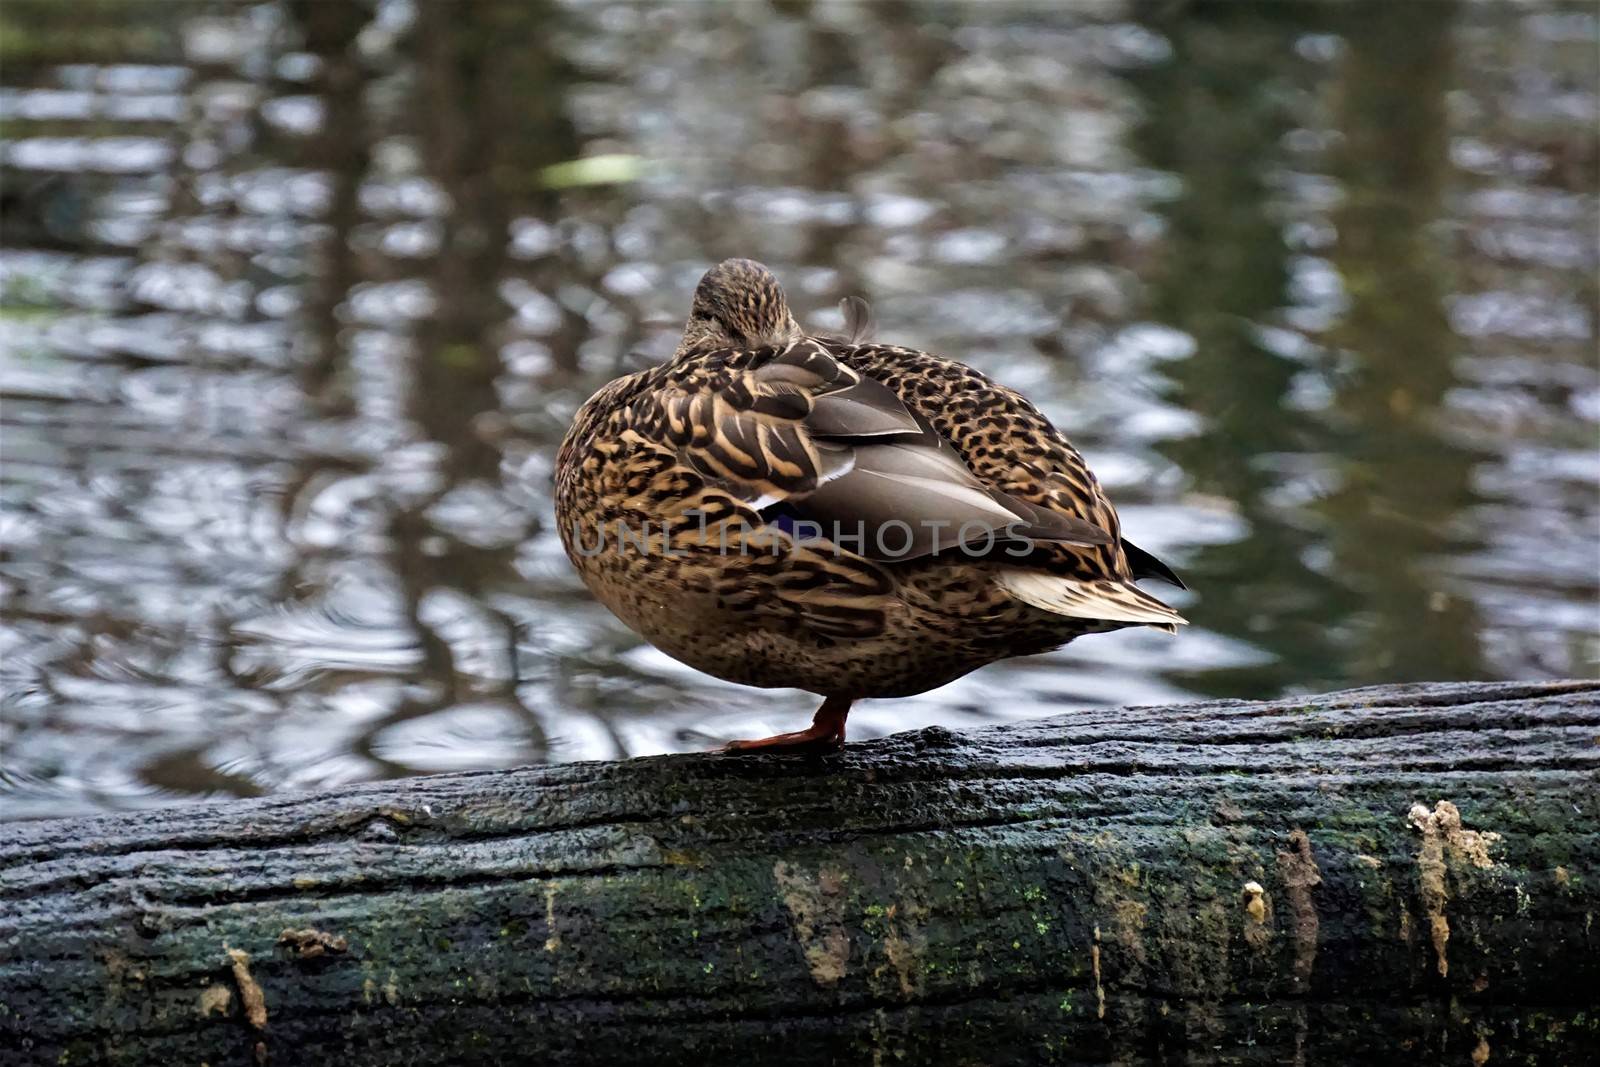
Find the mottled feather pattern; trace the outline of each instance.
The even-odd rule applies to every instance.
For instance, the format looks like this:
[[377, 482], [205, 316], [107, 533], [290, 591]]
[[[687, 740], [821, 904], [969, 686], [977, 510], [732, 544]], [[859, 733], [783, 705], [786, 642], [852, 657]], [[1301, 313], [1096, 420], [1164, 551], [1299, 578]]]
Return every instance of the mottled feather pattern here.
[[842, 367], [813, 342], [804, 341], [790, 346], [749, 351], [723, 350], [693, 366], [679, 368], [632, 413], [637, 424], [655, 431], [678, 448], [684, 460], [702, 473], [727, 484], [757, 487], [752, 500], [811, 490], [827, 472], [830, 458], [799, 426], [815, 411], [817, 398], [857, 383], [860, 377]]
[[[670, 362], [606, 385], [580, 410], [557, 461], [557, 510], [567, 551], [598, 599], [669, 654], [719, 677], [759, 686], [796, 687], [849, 698], [917, 693], [1000, 658], [1048, 650], [1083, 634], [1140, 623], [1167, 627], [1183, 620], [1132, 584], [1129, 555], [1158, 576], [1165, 566], [1137, 549], [1123, 550], [1116, 512], [1077, 451], [1029, 401], [961, 363], [905, 348], [864, 342], [869, 309], [846, 307], [850, 339], [807, 337], [794, 322], [770, 273], [748, 261], [728, 261], [702, 280], [680, 350]], [[900, 516], [912, 523], [973, 527], [1001, 546], [1023, 529], [1026, 555], [987, 556], [920, 541], [901, 554], [829, 537], [850, 526], [880, 532]], [[822, 536], [796, 541], [779, 531], [805, 518], [830, 520]], [[631, 530], [633, 541], [595, 544], [595, 531]]]
[[[779, 349], [719, 350], [691, 363], [652, 369], [584, 406], [570, 438], [615, 441], [617, 446], [561, 466], [557, 489], [559, 515], [582, 518], [561, 524], [563, 541], [586, 578], [596, 573], [622, 604], [602, 596], [627, 622], [662, 611], [677, 590], [701, 594], [726, 621], [760, 628], [783, 624], [802, 645], [826, 646], [837, 638], [881, 635], [895, 587], [884, 569], [822, 540], [793, 545], [773, 535], [756, 508], [764, 500], [812, 490], [828, 474], [831, 456], [795, 428], [813, 409], [814, 394], [845, 389], [860, 381], [811, 341]], [[660, 536], [643, 538], [647, 550], [616, 544], [619, 529], [660, 531]], [[605, 536], [611, 550], [585, 556], [581, 540]], [[751, 635], [735, 634], [731, 640], [740, 645]]]

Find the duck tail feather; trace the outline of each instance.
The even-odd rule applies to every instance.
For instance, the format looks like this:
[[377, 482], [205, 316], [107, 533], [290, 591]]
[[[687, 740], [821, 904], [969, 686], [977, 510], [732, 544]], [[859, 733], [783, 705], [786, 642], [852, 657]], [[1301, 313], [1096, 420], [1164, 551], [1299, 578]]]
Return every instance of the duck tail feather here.
[[1069, 578], [1038, 571], [1010, 568], [1000, 571], [997, 581], [1010, 595], [1039, 609], [1071, 617], [1100, 621], [1148, 624], [1173, 634], [1177, 625], [1186, 625], [1187, 621], [1170, 607], [1128, 582], [1113, 580], [1085, 580]]

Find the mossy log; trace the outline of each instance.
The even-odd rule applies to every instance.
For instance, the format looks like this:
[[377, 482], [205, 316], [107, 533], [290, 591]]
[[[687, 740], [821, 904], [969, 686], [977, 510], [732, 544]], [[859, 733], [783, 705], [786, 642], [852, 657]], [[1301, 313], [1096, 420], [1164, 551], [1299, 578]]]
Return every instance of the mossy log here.
[[1181, 1061], [1243, 1063], [1600, 1063], [1600, 682], [1389, 686], [1305, 699], [1098, 710], [958, 734], [938, 728], [906, 733], [821, 758], [678, 756], [442, 776], [216, 805], [9, 827], [0, 838], [0, 1036], [6, 1064], [707, 1064], [719, 1062], [977, 1064]]

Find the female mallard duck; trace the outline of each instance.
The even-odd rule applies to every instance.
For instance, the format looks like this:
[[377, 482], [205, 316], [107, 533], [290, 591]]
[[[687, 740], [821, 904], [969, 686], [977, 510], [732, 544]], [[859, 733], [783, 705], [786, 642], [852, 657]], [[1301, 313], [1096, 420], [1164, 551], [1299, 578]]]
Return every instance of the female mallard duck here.
[[[809, 730], [732, 744], [729, 749], [789, 749], [841, 745], [853, 700], [921, 693], [998, 659], [1047, 651], [1084, 634], [1148, 624], [1171, 632], [1186, 620], [1133, 584], [1145, 576], [1182, 584], [1165, 565], [1120, 537], [1118, 515], [1077, 451], [1028, 400], [961, 363], [907, 348], [807, 335], [792, 316], [774, 276], [757, 262], [733, 258], [714, 267], [699, 283], [681, 343], [670, 362], [608, 383], [580, 409], [558, 455], [555, 506], [564, 547], [590, 590], [620, 618], [672, 657], [712, 675], [753, 686], [802, 688], [825, 697]], [[859, 301], [846, 312], [862, 319]]]

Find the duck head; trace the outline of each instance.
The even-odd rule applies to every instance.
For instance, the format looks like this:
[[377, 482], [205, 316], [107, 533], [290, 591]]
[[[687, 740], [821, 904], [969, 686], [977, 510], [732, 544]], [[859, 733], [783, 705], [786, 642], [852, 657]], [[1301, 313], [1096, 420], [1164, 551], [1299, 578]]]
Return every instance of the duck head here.
[[752, 260], [735, 258], [723, 261], [706, 273], [698, 284], [679, 352], [726, 347], [748, 347], [786, 344], [799, 339], [804, 334], [790, 312], [776, 277], [763, 265]]

